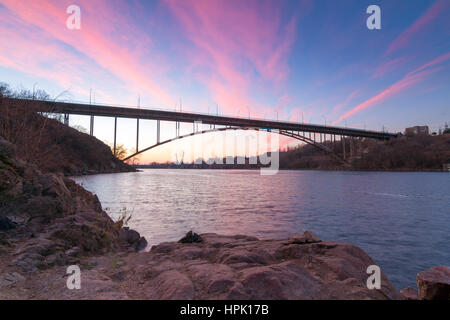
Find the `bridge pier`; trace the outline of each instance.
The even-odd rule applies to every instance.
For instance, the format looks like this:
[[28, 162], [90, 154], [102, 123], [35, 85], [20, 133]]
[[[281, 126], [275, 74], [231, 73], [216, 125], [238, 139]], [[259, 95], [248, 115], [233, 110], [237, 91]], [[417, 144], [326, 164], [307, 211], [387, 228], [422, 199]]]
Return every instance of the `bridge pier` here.
[[114, 130], [114, 135], [113, 150], [114, 156], [116, 156], [116, 145], [117, 129], [117, 117], [115, 117]]
[[93, 136], [94, 134], [94, 117], [95, 116], [91, 115], [90, 120], [90, 135]]
[[160, 142], [160, 120], [157, 120], [157, 144], [161, 143]]
[[345, 161], [346, 157], [346, 144], [345, 137], [343, 136], [341, 136], [343, 151], [343, 158]]
[[359, 156], [362, 157], [363, 155], [362, 139], [363, 138], [359, 138]]
[[354, 154], [353, 139], [353, 137], [350, 137], [350, 142], [349, 140], [350, 144], [350, 158], [353, 158]]
[[139, 129], [140, 121], [138, 117], [137, 121], [137, 125], [136, 138], [136, 152], [140, 151], [139, 150]]
[[67, 126], [69, 126], [69, 114], [64, 114], [64, 124]]

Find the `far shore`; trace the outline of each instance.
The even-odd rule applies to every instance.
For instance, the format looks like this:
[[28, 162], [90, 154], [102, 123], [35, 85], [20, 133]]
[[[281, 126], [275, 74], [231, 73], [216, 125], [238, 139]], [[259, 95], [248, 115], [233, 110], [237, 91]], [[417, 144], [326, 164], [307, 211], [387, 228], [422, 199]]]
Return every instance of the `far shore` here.
[[[279, 171], [321, 171], [344, 172], [450, 172], [446, 170], [430, 169], [375, 169], [348, 169], [342, 168], [338, 169], [326, 168], [320, 168], [314, 169], [310, 168], [294, 169], [280, 168]], [[163, 165], [151, 166], [153, 165], [140, 165], [134, 166], [137, 170], [142, 169], [165, 169], [188, 170], [239, 170], [248, 171], [259, 170], [262, 168], [236, 168], [228, 167], [230, 168], [223, 167], [219, 168], [215, 167], [178, 167], [174, 164], [166, 167]]]

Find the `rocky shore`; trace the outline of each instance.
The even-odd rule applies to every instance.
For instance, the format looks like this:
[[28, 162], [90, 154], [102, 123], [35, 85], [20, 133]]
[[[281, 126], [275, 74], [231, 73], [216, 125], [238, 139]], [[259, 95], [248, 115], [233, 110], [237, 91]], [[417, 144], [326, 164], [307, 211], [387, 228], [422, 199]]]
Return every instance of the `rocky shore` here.
[[[68, 290], [66, 286], [67, 277], [66, 267], [57, 265], [53, 267], [26, 274], [20, 269], [15, 268], [6, 273], [2, 270], [0, 278], [0, 299], [125, 299], [188, 300], [221, 299], [230, 300], [253, 299], [288, 299], [292, 300], [305, 299], [348, 299], [379, 300], [448, 299], [449, 277], [449, 267], [439, 267], [438, 274], [434, 269], [426, 271], [433, 280], [423, 287], [419, 282], [421, 295], [417, 296], [417, 290], [410, 288], [408, 294], [398, 292], [383, 273], [381, 280], [381, 289], [369, 290], [366, 285], [366, 267], [374, 263], [372, 259], [359, 248], [350, 244], [326, 241], [297, 243], [287, 240], [259, 240], [253, 237], [243, 236], [222, 236], [215, 234], [201, 234], [202, 243], [165, 243], [152, 247], [150, 252], [117, 251], [83, 258], [78, 261], [81, 268], [81, 290]], [[446, 280], [440, 276], [443, 270]]]
[[43, 173], [33, 165], [28, 164], [16, 158], [16, 147], [0, 137], [0, 298], [6, 299], [5, 290], [11, 283], [15, 283], [18, 279], [28, 279], [39, 278], [41, 272], [55, 267], [81, 263], [84, 258], [115, 252], [137, 251], [146, 247], [146, 241], [135, 231], [122, 226], [123, 221], [113, 222], [103, 210], [97, 197], [61, 174]]
[[[247, 236], [228, 236], [189, 233], [177, 243], [162, 243], [151, 248], [150, 252], [141, 252], [147, 243], [137, 232], [123, 226], [124, 221], [113, 222], [103, 210], [97, 197], [61, 174], [43, 173], [37, 168], [18, 159], [13, 145], [0, 137], [0, 299], [365, 299], [448, 299], [450, 284], [450, 268], [443, 266], [425, 271], [418, 276], [418, 291], [412, 288], [404, 289], [401, 294], [389, 281], [385, 274], [381, 274], [381, 289], [367, 289], [367, 267], [376, 264], [363, 250], [351, 244], [322, 240], [311, 231], [286, 240], [261, 240]], [[81, 290], [69, 290], [66, 284], [68, 277], [66, 268], [70, 265], [78, 265], [81, 271]]]

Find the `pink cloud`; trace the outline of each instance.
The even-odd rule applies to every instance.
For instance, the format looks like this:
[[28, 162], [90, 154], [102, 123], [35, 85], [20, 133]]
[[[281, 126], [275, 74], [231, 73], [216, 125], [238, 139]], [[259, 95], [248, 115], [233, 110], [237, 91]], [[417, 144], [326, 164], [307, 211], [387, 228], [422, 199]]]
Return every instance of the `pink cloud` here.
[[396, 95], [408, 89], [414, 85], [423, 81], [430, 76], [435, 73], [443, 69], [445, 67], [441, 67], [429, 68], [450, 59], [450, 52], [449, 52], [423, 65], [409, 73], [403, 78], [392, 85], [375, 96], [358, 105], [344, 114], [332, 123], [334, 124], [338, 123], [348, 118], [365, 109], [372, 107], [381, 103], [387, 99]]
[[446, 61], [450, 59], [450, 52], [447, 53], [442, 55], [423, 65], [413, 71], [412, 73], [415, 73], [425, 69], [441, 63]]
[[407, 46], [414, 36], [419, 32], [426, 26], [431, 22], [449, 6], [448, 0], [439, 0], [434, 2], [432, 6], [428, 9], [426, 13], [424, 14], [417, 20], [407, 29], [396, 38], [390, 45], [384, 55], [392, 54], [391, 53]]
[[334, 106], [333, 105], [332, 111], [335, 112], [336, 112], [340, 110], [346, 106], [359, 94], [359, 90], [357, 89], [355, 90], [354, 90], [349, 94], [347, 96], [344, 101], [339, 103]]
[[395, 59], [391, 60], [390, 60], [378, 66], [375, 71], [371, 78], [372, 79], [380, 78], [381, 77], [391, 72], [397, 68], [401, 65], [405, 63], [408, 59], [404, 57], [403, 57]]
[[[71, 87], [74, 91], [79, 92], [83, 90], [76, 86], [80, 79], [78, 70], [82, 68], [76, 55], [64, 49], [45, 35], [42, 31], [33, 29], [32, 25], [24, 23], [19, 17], [13, 15], [5, 9], [0, 9], [0, 42], [3, 44], [0, 47], [0, 65], [12, 69], [31, 74], [57, 82], [63, 87], [67, 88]], [[14, 42], [9, 40], [14, 38]]]
[[273, 2], [265, 1], [184, 1], [166, 0], [165, 2], [182, 27], [182, 31], [193, 44], [187, 55], [191, 60], [191, 64], [200, 69], [202, 74], [199, 78], [209, 89], [213, 98], [228, 112], [234, 113], [239, 109], [250, 105], [253, 113], [261, 113], [261, 107], [250, 97], [249, 90], [250, 86], [254, 86], [263, 79], [276, 87], [281, 85], [287, 79], [289, 72], [287, 61], [292, 45], [295, 39], [295, 29], [296, 19], [292, 18], [288, 23], [283, 23], [279, 6], [275, 6]]
[[279, 99], [277, 104], [275, 108], [278, 112], [279, 111], [281, 110], [292, 102], [292, 99], [290, 95], [288, 94], [283, 94]]
[[298, 106], [300, 107], [295, 107], [290, 109], [290, 114], [288, 120], [294, 122], [301, 122], [308, 123], [309, 120], [315, 112], [316, 111], [312, 108], [308, 108], [307, 106]]
[[[65, 27], [67, 18], [66, 9], [72, 1], [60, 1], [56, 2], [47, 0], [37, 1], [31, 1], [1, 0], [2, 4], [26, 23], [38, 27], [35, 31], [42, 30], [48, 38], [39, 40], [32, 46], [28, 48], [27, 52], [33, 52], [33, 47], [38, 46], [52, 45], [51, 39], [65, 43], [95, 62], [98, 66], [113, 74], [124, 83], [124, 86], [150, 94], [155, 100], [166, 105], [173, 105], [173, 101], [168, 93], [157, 84], [158, 72], [158, 64], [149, 65], [149, 59], [143, 60], [143, 55], [148, 53], [151, 46], [151, 40], [137, 28], [122, 14], [124, 10], [112, 10], [111, 1], [100, 0], [96, 1], [79, 1], [79, 5], [82, 9], [82, 29], [78, 31], [70, 31]], [[116, 8], [122, 3], [115, 1]], [[40, 57], [45, 60], [45, 55]], [[58, 51], [54, 50], [56, 56]]]

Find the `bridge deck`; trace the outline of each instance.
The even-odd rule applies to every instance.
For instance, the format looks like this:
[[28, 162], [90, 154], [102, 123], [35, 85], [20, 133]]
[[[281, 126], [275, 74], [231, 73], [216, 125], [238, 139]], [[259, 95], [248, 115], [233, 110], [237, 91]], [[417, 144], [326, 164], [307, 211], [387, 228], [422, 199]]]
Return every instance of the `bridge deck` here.
[[256, 128], [293, 131], [317, 133], [370, 138], [385, 140], [397, 136], [396, 134], [350, 128], [297, 123], [295, 122], [273, 121], [268, 120], [239, 118], [182, 112], [157, 110], [131, 108], [73, 103], [46, 101], [40, 101], [13, 99], [16, 101], [30, 103], [40, 112], [66, 114], [124, 118], [184, 122], [188, 123], [199, 122], [207, 124], [249, 128], [249, 127]]

